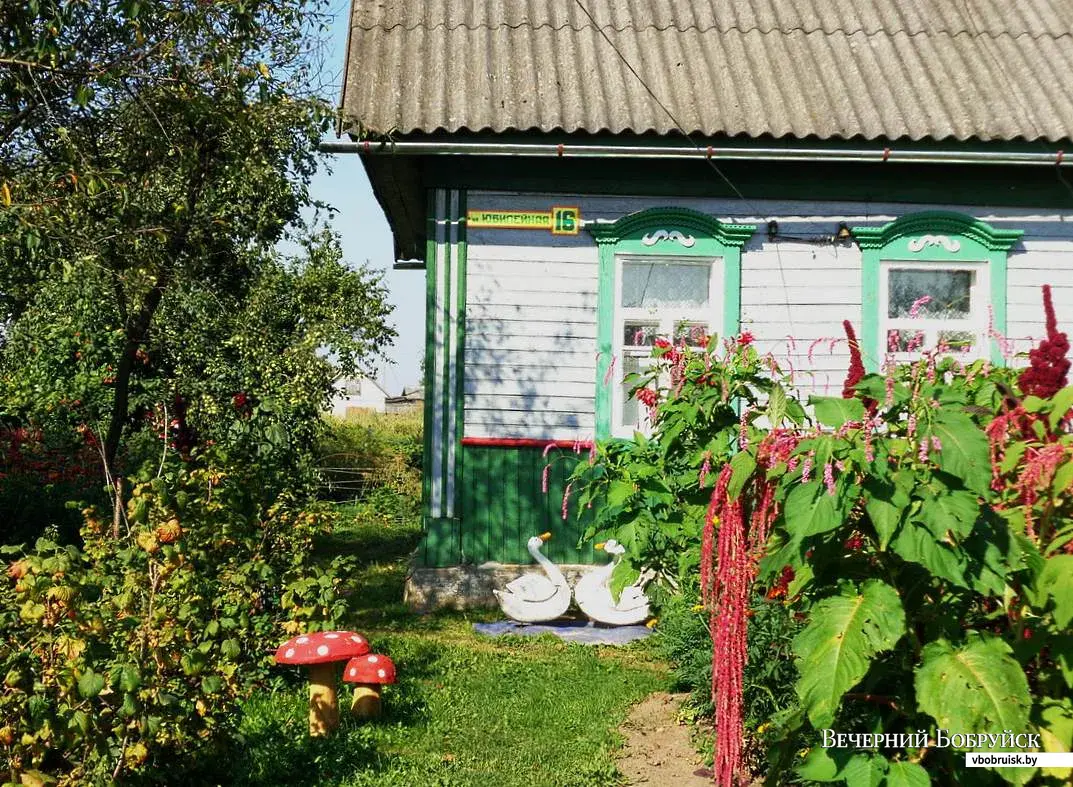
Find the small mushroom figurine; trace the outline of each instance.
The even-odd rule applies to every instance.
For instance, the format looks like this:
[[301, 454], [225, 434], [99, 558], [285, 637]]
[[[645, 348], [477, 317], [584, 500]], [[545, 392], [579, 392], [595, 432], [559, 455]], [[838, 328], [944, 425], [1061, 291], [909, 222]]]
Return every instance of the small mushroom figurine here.
[[379, 716], [381, 707], [380, 686], [395, 683], [396, 677], [395, 666], [389, 657], [379, 654], [369, 654], [352, 658], [344, 668], [343, 681], [356, 684], [351, 710], [355, 717], [366, 719]]
[[337, 678], [337, 663], [366, 654], [370, 649], [367, 640], [359, 634], [348, 631], [330, 631], [307, 634], [295, 637], [280, 646], [275, 655], [277, 664], [307, 666], [309, 673], [309, 731], [311, 736], [325, 736], [339, 726], [339, 710], [335, 686]]

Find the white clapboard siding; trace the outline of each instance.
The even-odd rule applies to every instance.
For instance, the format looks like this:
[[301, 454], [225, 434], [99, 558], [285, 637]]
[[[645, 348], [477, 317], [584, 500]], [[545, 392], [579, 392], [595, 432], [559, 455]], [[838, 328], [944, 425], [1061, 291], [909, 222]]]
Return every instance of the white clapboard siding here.
[[[591, 378], [579, 381], [562, 379], [555, 369], [551, 367], [542, 378], [530, 380], [520, 379], [482, 379], [477, 376], [468, 377], [465, 382], [465, 393], [488, 397], [523, 397], [527, 399], [559, 401], [565, 397], [590, 402], [596, 382]], [[547, 387], [549, 378], [554, 379], [555, 397], [550, 397], [539, 392]]]
[[592, 410], [593, 396], [562, 396], [546, 394], [534, 394], [516, 395], [488, 393], [483, 392], [477, 393], [465, 393], [465, 405], [470, 408], [485, 410], [513, 410], [530, 411], [540, 409], [571, 412], [588, 412]]
[[554, 439], [575, 437], [579, 429], [593, 430], [596, 368], [596, 308], [598, 273], [598, 252], [588, 236], [560, 239], [538, 231], [520, 232], [485, 230], [471, 233], [468, 238], [466, 331], [465, 434], [470, 436]]
[[[504, 287], [479, 289], [467, 288], [467, 300], [473, 304], [473, 314], [480, 317], [479, 309], [486, 309], [490, 314], [500, 310], [505, 313], [518, 313], [539, 315], [549, 307], [580, 309], [592, 312], [595, 299], [595, 291], [586, 292], [577, 292], [572, 289], [559, 292], [515, 289]], [[514, 312], [513, 308], [521, 311]]]
[[[677, 198], [618, 197], [472, 192], [469, 204], [512, 210], [545, 210], [552, 204], [579, 205], [584, 221], [613, 220], [648, 207], [667, 206], [689, 207], [728, 222], [757, 224], [757, 232], [742, 249], [741, 328], [753, 334], [759, 352], [770, 352], [785, 372], [792, 371], [798, 394], [839, 395], [850, 360], [842, 323], [847, 318], [861, 331], [861, 252], [855, 244], [830, 244], [817, 236], [833, 235], [842, 221], [851, 226], [879, 226], [909, 213], [945, 209], [975, 216], [997, 227], [1024, 230], [1022, 240], [1009, 252], [1006, 332], [1016, 353], [1025, 353], [1045, 334], [1040, 285], [1051, 284], [1061, 329], [1073, 334], [1073, 211], [924, 204]], [[478, 230], [468, 233], [466, 435], [568, 438], [578, 429], [592, 429], [596, 371], [595, 343], [598, 258], [597, 248], [585, 231], [574, 237], [556, 238], [539, 231]], [[765, 225], [773, 218], [779, 225], [779, 238], [768, 240]], [[1010, 363], [1022, 366], [1027, 360], [1015, 357]]]
[[595, 309], [586, 313], [591, 317], [592, 322], [580, 322], [581, 315], [568, 315], [570, 320], [557, 321], [554, 314], [545, 314], [543, 319], [538, 320], [501, 317], [492, 317], [466, 318], [467, 342], [470, 335], [485, 334], [490, 339], [505, 335], [510, 336], [531, 335], [596, 340]]
[[538, 365], [544, 365], [543, 361], [549, 354], [566, 356], [571, 359], [574, 354], [584, 355], [594, 360], [596, 349], [595, 335], [591, 338], [581, 338], [541, 335], [531, 335], [523, 332], [509, 335], [484, 333], [480, 334], [468, 334], [466, 338], [466, 347], [471, 353], [466, 362], [487, 361], [486, 354], [504, 353], [493, 357], [495, 363], [518, 362], [519, 354], [508, 360], [506, 353], [530, 353], [534, 354], [526, 361]]

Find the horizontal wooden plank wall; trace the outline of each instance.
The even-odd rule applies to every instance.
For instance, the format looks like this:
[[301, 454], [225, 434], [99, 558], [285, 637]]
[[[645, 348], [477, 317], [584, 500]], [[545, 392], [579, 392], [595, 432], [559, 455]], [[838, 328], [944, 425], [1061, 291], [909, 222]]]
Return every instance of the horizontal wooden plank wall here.
[[[997, 227], [1024, 229], [1024, 238], [1008, 254], [1007, 334], [1018, 351], [1026, 351], [1044, 332], [1039, 286], [1047, 282], [1053, 286], [1060, 327], [1073, 334], [1073, 212], [928, 204], [753, 201], [525, 194], [502, 192], [469, 193], [469, 206], [542, 211], [554, 204], [580, 205], [583, 220], [613, 220], [648, 207], [673, 205], [695, 209], [729, 222], [758, 224], [759, 230], [742, 251], [741, 329], [752, 332], [760, 352], [772, 352], [784, 369], [793, 369], [797, 395], [838, 395], [850, 360], [841, 322], [848, 319], [861, 328], [861, 253], [855, 244], [815, 243], [803, 238], [834, 234], [841, 221], [850, 226], [881, 225], [908, 213], [926, 210], [952, 210], [979, 218]], [[543, 231], [469, 230], [466, 247], [465, 357], [463, 426], [465, 437], [589, 440], [594, 432], [595, 353], [598, 252], [589, 234], [555, 236]], [[581, 531], [572, 506], [568, 523], [561, 520], [562, 493], [571, 461], [553, 461], [548, 495], [541, 493], [542, 449], [468, 446], [462, 447], [461, 552], [465, 561], [529, 562], [525, 539], [547, 529], [556, 534], [545, 551], [557, 562], [590, 562], [591, 546], [579, 553], [574, 546]], [[771, 218], [779, 223], [779, 237], [770, 241], [765, 228]]]
[[[541, 551], [556, 563], [595, 563], [591, 542], [579, 550], [577, 544], [588, 520], [578, 508], [575, 490], [567, 506], [568, 518], [562, 519], [563, 499], [567, 478], [579, 461], [586, 461], [587, 451], [576, 455], [571, 449], [554, 448], [544, 457], [542, 448], [508, 448], [464, 445], [463, 450], [462, 516], [462, 559], [477, 564], [489, 561], [526, 564], [532, 561], [525, 544], [530, 537], [549, 530], [554, 535]], [[549, 465], [548, 493], [542, 493], [542, 476], [544, 465]]]

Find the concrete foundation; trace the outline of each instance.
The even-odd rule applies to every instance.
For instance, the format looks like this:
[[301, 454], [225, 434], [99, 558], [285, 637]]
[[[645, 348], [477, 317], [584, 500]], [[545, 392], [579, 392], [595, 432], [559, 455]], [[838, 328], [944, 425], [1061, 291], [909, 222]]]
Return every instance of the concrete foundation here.
[[[495, 563], [486, 563], [479, 565], [468, 565], [439, 568], [411, 567], [405, 584], [404, 601], [412, 609], [419, 611], [430, 611], [438, 609], [460, 609], [497, 608], [497, 602], [492, 592], [492, 588], [500, 588], [521, 575], [530, 572], [542, 572], [539, 566]], [[567, 564], [558, 566], [572, 587], [583, 573], [592, 569], [592, 565]]]

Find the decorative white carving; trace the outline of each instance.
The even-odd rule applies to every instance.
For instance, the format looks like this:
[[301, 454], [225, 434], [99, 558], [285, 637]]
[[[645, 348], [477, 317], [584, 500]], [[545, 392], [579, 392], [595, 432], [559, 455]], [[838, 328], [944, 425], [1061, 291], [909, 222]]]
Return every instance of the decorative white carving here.
[[910, 239], [908, 243], [908, 247], [911, 252], [920, 252], [925, 248], [931, 246], [941, 246], [951, 253], [959, 252], [961, 246], [959, 241], [944, 235], [935, 235], [929, 234], [918, 238]]
[[652, 246], [662, 241], [678, 242], [684, 247], [688, 248], [694, 246], [696, 241], [693, 235], [685, 235], [681, 232], [676, 230], [670, 231], [664, 229], [660, 229], [650, 234], [645, 234], [642, 239], [642, 243], [647, 246]]

